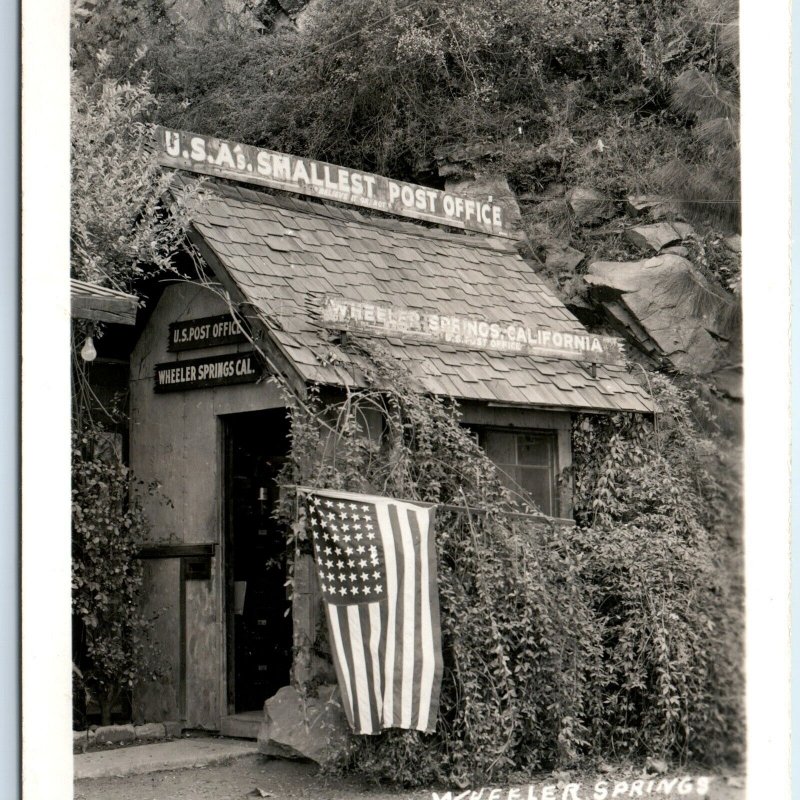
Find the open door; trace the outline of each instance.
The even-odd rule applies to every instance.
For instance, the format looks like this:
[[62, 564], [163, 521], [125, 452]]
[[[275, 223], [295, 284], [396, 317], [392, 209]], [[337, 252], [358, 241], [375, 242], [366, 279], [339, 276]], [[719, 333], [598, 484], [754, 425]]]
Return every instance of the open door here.
[[234, 415], [225, 418], [226, 468], [225, 495], [226, 523], [226, 603], [228, 714], [262, 710], [265, 700], [290, 681], [292, 654], [292, 623], [285, 584], [287, 575], [285, 533], [272, 517], [278, 498], [277, 476], [288, 452], [288, 423], [285, 408]]

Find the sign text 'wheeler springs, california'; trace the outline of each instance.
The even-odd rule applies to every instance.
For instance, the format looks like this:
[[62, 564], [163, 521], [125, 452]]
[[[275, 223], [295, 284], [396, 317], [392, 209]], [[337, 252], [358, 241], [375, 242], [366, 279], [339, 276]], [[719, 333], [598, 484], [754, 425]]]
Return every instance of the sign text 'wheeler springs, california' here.
[[568, 332], [530, 327], [519, 323], [495, 323], [472, 317], [422, 312], [390, 305], [348, 300], [337, 297], [324, 297], [322, 313], [323, 324], [334, 329], [352, 329], [365, 333], [446, 343], [480, 349], [564, 358], [595, 363], [621, 363], [624, 359], [622, 343], [614, 337], [598, 336], [584, 332]]
[[464, 229], [505, 236], [513, 236], [505, 218], [502, 207], [497, 204], [391, 179], [385, 177], [217, 138], [159, 127], [156, 132], [159, 161], [162, 165], [324, 198], [394, 214]]

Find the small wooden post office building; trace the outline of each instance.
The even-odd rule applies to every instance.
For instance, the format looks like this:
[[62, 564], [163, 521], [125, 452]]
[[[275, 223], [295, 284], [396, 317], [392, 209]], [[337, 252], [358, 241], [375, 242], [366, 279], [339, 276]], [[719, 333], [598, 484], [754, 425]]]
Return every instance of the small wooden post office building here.
[[[311, 383], [340, 387], [359, 382], [359, 372], [330, 330], [330, 320], [337, 316], [380, 338], [388, 349], [408, 365], [425, 391], [459, 399], [465, 423], [477, 429], [488, 454], [513, 481], [528, 488], [546, 515], [564, 518], [571, 515], [569, 486], [555, 479], [571, 463], [570, 429], [573, 412], [652, 411], [650, 399], [623, 365], [581, 361], [535, 346], [491, 348], [485, 342], [500, 330], [530, 343], [531, 331], [547, 331], [551, 343], [569, 340], [591, 349], [593, 338], [519, 255], [512, 240], [490, 235], [457, 233], [234, 185], [209, 180], [193, 219], [192, 238], [211, 276], [208, 282], [176, 282], [165, 289], [133, 349], [130, 379], [130, 463], [138, 478], [158, 481], [169, 503], [146, 500], [153, 535], [145, 550], [147, 611], [156, 615], [154, 632], [161, 655], [163, 677], [136, 693], [135, 714], [140, 721], [181, 720], [185, 727], [236, 732], [237, 721], [258, 720], [265, 700], [292, 679], [293, 647], [315, 624], [314, 582], [309, 569], [299, 582], [292, 609], [288, 608], [280, 533], [270, 515], [278, 493], [275, 477], [288, 452], [288, 430], [283, 395], [269, 374], [276, 371], [298, 393]], [[419, 335], [420, 319], [437, 335]], [[247, 329], [247, 337], [230, 315], [232, 309]], [[254, 350], [253, 341], [266, 356], [266, 365]]]

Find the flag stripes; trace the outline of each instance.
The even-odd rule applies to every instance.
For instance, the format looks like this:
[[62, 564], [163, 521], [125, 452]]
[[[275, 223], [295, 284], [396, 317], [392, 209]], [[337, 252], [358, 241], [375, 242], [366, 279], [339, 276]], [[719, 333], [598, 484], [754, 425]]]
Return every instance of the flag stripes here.
[[331, 642], [332, 653], [348, 722], [356, 733], [375, 733], [390, 726], [431, 732], [436, 724], [442, 672], [441, 644], [435, 551], [432, 527], [433, 509], [427, 505], [322, 489], [308, 496], [308, 512]]

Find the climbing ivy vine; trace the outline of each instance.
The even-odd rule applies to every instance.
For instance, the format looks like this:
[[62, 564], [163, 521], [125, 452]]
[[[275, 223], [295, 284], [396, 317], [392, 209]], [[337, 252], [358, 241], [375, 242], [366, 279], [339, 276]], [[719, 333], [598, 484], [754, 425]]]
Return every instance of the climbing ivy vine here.
[[[346, 764], [376, 778], [412, 786], [440, 782], [461, 786], [604, 758], [658, 754], [678, 761], [734, 757], [740, 728], [736, 629], [728, 577], [714, 550], [709, 505], [720, 490], [711, 470], [689, 469], [691, 460], [708, 446], [692, 423], [689, 395], [661, 377], [650, 381], [662, 409], [657, 422], [630, 415], [575, 417], [575, 470], [577, 527], [557, 527], [536, 516], [532, 503], [506, 489], [472, 434], [460, 422], [457, 403], [424, 394], [404, 366], [373, 342], [355, 339], [341, 368], [360, 366], [367, 385], [337, 396], [316, 387], [304, 403], [290, 401], [292, 448], [282, 481], [484, 509], [486, 513], [439, 511], [435, 520], [445, 670], [436, 733], [390, 730], [376, 737], [357, 737]], [[310, 551], [303, 519], [290, 526], [290, 551]], [[287, 499], [281, 512], [288, 523], [294, 520], [294, 504]], [[324, 630], [314, 647], [325, 653]], [[522, 504], [529, 515], [508, 514]]]

